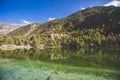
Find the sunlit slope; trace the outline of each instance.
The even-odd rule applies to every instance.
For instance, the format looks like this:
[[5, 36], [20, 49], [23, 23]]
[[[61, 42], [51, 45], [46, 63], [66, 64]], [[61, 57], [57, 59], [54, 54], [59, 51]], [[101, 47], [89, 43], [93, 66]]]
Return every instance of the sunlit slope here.
[[[30, 36], [30, 34], [34, 34], [38, 35], [44, 33], [55, 33], [68, 32], [68, 31], [70, 32], [76, 30], [81, 30], [85, 29], [98, 28], [98, 29], [103, 28], [105, 29], [105, 35], [110, 34], [108, 33], [112, 33], [119, 34], [120, 32], [120, 7], [108, 6], [110, 7], [97, 6], [99, 7], [95, 7], [87, 8], [84, 10], [79, 11], [65, 18], [60, 19], [56, 19], [52, 21], [46, 22], [48, 23], [39, 24], [35, 25], [37, 26], [34, 30], [29, 33]], [[34, 23], [33, 23], [18, 29], [10, 33], [9, 35], [25, 35], [27, 31], [28, 32], [31, 28], [33, 28]]]

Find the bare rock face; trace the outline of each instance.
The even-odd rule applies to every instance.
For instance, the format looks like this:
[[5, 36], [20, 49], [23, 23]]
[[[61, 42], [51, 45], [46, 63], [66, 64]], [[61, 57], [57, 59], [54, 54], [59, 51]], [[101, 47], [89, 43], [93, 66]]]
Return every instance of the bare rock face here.
[[16, 29], [21, 27], [23, 25], [17, 24], [12, 24], [0, 22], [0, 36], [3, 36]]

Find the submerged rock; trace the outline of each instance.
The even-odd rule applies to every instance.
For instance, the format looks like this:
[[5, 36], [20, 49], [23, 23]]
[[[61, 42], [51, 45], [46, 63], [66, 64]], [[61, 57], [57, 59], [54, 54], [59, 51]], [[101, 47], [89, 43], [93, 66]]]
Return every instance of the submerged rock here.
[[52, 76], [48, 76], [46, 80], [50, 80]]

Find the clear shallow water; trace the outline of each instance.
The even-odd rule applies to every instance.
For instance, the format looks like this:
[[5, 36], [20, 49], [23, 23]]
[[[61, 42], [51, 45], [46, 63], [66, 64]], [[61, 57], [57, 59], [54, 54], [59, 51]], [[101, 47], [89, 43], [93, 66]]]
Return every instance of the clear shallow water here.
[[30, 50], [20, 50], [2, 51], [1, 49], [0, 54], [1, 57], [0, 62], [0, 80], [120, 80], [120, 59], [120, 55], [119, 50], [115, 50], [97, 49], [50, 49], [42, 50], [36, 49], [32, 49]]

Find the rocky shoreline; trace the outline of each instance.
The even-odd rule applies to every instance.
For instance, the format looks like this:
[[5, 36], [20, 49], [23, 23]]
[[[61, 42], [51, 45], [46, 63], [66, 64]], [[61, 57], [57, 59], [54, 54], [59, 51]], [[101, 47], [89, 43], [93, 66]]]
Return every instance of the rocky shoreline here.
[[7, 44], [3, 44], [5, 45], [1, 45], [0, 48], [0, 49], [5, 50], [9, 50], [22, 49], [28, 49], [33, 48], [29, 45], [15, 45]]

